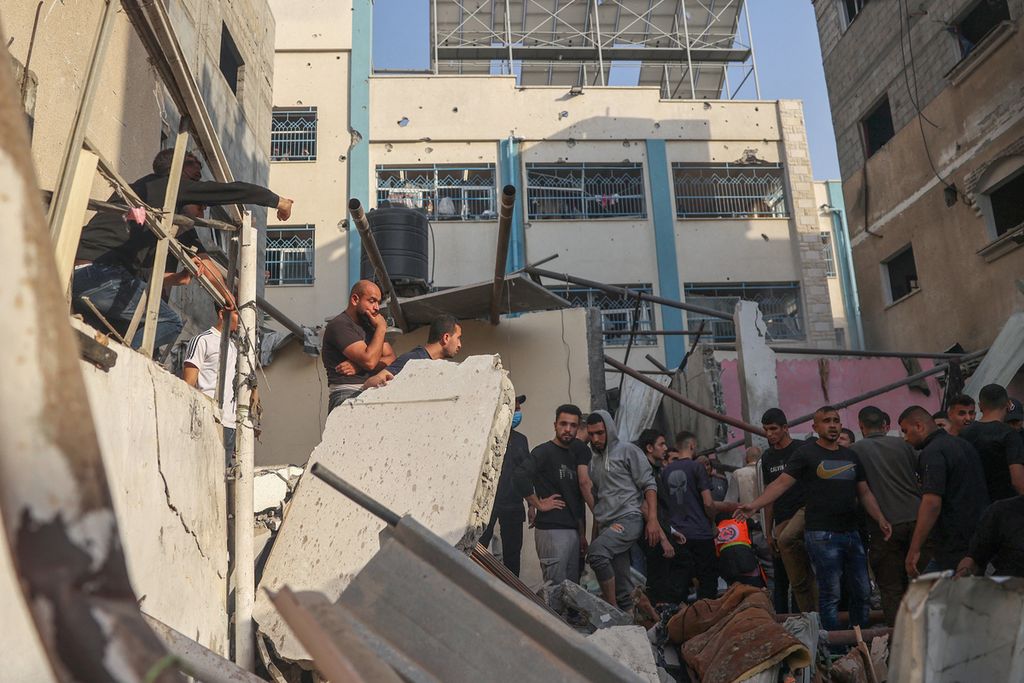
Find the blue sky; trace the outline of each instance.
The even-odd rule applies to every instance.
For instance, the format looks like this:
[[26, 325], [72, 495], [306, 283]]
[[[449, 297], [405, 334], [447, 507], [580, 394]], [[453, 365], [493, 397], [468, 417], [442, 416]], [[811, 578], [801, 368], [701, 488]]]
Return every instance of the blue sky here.
[[[808, 0], [749, 0], [753, 37], [762, 97], [766, 99], [799, 99], [803, 101], [813, 168], [815, 179], [839, 179], [838, 163], [812, 3]], [[375, 0], [374, 38], [373, 55], [375, 69], [426, 69], [429, 65], [429, 0]], [[754, 99], [753, 84], [748, 81], [739, 96]]]

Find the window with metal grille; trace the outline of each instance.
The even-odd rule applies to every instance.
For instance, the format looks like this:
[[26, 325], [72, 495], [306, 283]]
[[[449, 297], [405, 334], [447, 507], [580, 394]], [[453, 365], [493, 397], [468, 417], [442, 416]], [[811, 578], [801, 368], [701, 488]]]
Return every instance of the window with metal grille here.
[[265, 258], [266, 285], [275, 285], [314, 284], [315, 225], [308, 225], [269, 227], [267, 231]]
[[787, 218], [787, 206], [782, 164], [710, 164], [685, 162], [673, 164], [673, 170], [677, 218]]
[[392, 207], [405, 207], [423, 210], [434, 220], [488, 220], [497, 218], [495, 175], [494, 164], [483, 164], [473, 166], [453, 165], [377, 166], [377, 208]]
[[534, 164], [526, 164], [527, 184], [527, 197], [530, 219], [535, 220], [562, 220], [616, 218], [646, 218], [643, 166], [639, 163], [621, 164]]
[[[693, 283], [685, 285], [685, 297], [687, 302], [713, 309], [732, 315], [739, 299], [757, 302], [767, 325], [769, 337], [775, 340], [801, 340], [806, 337], [802, 325], [802, 314], [799, 283], [794, 282], [777, 283], [729, 283], [717, 284]], [[715, 342], [731, 342], [736, 340], [735, 327], [731, 320], [723, 320], [687, 311], [687, 324], [689, 329], [696, 329], [705, 321], [705, 331], [709, 329]]]
[[[639, 307], [636, 299], [591, 288], [565, 285], [549, 287], [551, 291], [569, 301], [573, 307], [591, 307], [600, 309], [601, 313], [604, 342], [606, 346], [626, 346], [635, 320], [637, 321], [637, 333], [632, 343], [636, 346], [657, 346], [657, 338], [652, 335], [645, 335], [641, 332], [654, 330], [654, 318], [652, 304], [647, 301], [639, 301]], [[653, 294], [652, 284], [622, 284], [617, 286], [648, 294]]]
[[834, 249], [832, 241], [832, 233], [828, 230], [822, 230], [820, 234], [822, 245], [822, 253], [825, 263], [826, 277], [836, 277], [837, 274], [836, 269], [834, 253]]
[[301, 108], [274, 108], [272, 116], [271, 147], [271, 161], [312, 161], [316, 159], [317, 151], [317, 107], [303, 107]]

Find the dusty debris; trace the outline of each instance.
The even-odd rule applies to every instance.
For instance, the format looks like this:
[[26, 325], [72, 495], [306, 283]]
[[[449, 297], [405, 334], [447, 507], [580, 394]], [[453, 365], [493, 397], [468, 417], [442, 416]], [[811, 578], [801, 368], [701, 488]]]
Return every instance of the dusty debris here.
[[587, 637], [587, 641], [611, 656], [649, 683], [659, 683], [660, 679], [657, 666], [648, 636], [642, 626], [612, 626], [600, 629]]
[[634, 621], [630, 615], [589, 592], [585, 589], [572, 581], [566, 580], [561, 584], [561, 598], [567, 606], [576, 610], [585, 616], [589, 625], [596, 630], [617, 626], [632, 626]]

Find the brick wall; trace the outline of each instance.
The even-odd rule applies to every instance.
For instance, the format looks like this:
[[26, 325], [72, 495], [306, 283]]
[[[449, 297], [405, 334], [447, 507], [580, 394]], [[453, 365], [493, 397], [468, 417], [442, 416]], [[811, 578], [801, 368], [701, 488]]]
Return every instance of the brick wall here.
[[[956, 38], [947, 28], [975, 4], [976, 0], [902, 0], [911, 13], [909, 43], [904, 35], [904, 53], [900, 48], [900, 0], [871, 0], [857, 17], [846, 27], [842, 0], [814, 0], [816, 17], [837, 144], [841, 175], [844, 181], [860, 169], [864, 160], [860, 121], [883, 95], [888, 94], [896, 132], [908, 124], [915, 124], [916, 110], [913, 98], [922, 109], [948, 85], [945, 76], [961, 58]], [[1024, 0], [1008, 0], [1011, 18], [1017, 19], [1024, 15]], [[913, 69], [911, 65], [910, 43], [913, 47]], [[904, 70], [904, 56], [908, 68]], [[916, 95], [914, 87], [916, 71]]]
[[835, 345], [834, 321], [826, 276], [826, 267], [821, 246], [819, 218], [805, 128], [802, 103], [796, 100], [780, 100], [778, 105], [780, 129], [783, 141], [783, 157], [791, 215], [791, 231], [794, 254], [800, 269], [801, 293], [808, 343], [814, 346], [831, 347]]

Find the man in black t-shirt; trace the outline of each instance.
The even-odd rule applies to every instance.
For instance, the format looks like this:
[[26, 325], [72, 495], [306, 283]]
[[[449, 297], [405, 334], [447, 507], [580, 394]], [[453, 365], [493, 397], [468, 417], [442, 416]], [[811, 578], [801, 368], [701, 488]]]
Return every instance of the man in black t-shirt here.
[[326, 371], [330, 393], [329, 412], [348, 399], [358, 395], [362, 386], [371, 375], [383, 369], [396, 358], [390, 344], [384, 341], [387, 322], [384, 316], [380, 314], [381, 290], [376, 284], [368, 280], [360, 280], [352, 287], [347, 308], [328, 323], [324, 336], [321, 356]]
[[1005, 421], [1011, 403], [1006, 389], [999, 384], [988, 384], [980, 390], [978, 404], [982, 411], [982, 417], [965, 428], [959, 436], [971, 443], [980, 456], [990, 501], [994, 501], [1012, 497], [1024, 493], [1024, 444], [1019, 435]]
[[566, 579], [579, 583], [580, 577], [580, 557], [586, 545], [584, 501], [578, 485], [577, 471], [582, 456], [579, 449], [573, 446], [581, 417], [581, 410], [571, 403], [557, 407], [554, 425], [554, 438], [534, 448], [512, 473], [512, 482], [517, 494], [526, 499], [529, 505], [536, 510], [534, 538], [545, 584], [558, 586]]
[[[790, 589], [799, 612], [811, 612], [817, 609], [817, 590], [813, 572], [804, 542], [805, 521], [804, 516], [804, 484], [797, 482], [772, 503], [765, 505], [765, 526], [773, 553], [774, 606], [778, 613], [792, 613], [789, 598]], [[792, 440], [787, 419], [781, 408], [771, 408], [762, 416], [762, 424], [770, 448], [761, 457], [761, 467], [764, 486], [768, 486], [780, 476], [793, 455], [805, 443]]]
[[496, 524], [500, 526], [502, 563], [517, 577], [520, 573], [521, 552], [523, 537], [523, 525], [526, 520], [523, 497], [516, 492], [512, 480], [512, 474], [521, 462], [529, 456], [530, 451], [527, 437], [516, 430], [522, 419], [521, 407], [526, 401], [526, 395], [516, 396], [511, 429], [498, 480], [491, 516], [488, 524], [478, 542], [485, 547], [489, 547]]
[[781, 475], [752, 503], [739, 506], [736, 517], [745, 520], [763, 506], [776, 500], [799, 480], [805, 484], [805, 542], [816, 576], [819, 593], [819, 611], [823, 629], [837, 630], [841, 587], [845, 584], [848, 591], [850, 624], [863, 627], [868, 625], [870, 590], [865, 552], [858, 529], [858, 499], [870, 516], [876, 520], [885, 538], [891, 536], [891, 526], [882, 513], [874, 496], [865, 481], [865, 475], [856, 453], [837, 444], [842, 425], [838, 412], [833, 406], [823, 406], [814, 413], [814, 430], [819, 436], [815, 442], [805, 444], [790, 459]]
[[912, 578], [918, 576], [921, 551], [929, 537], [935, 544], [935, 558], [926, 566], [926, 571], [953, 570], [968, 552], [970, 539], [988, 502], [988, 498], [983, 469], [977, 452], [965, 439], [951, 436], [937, 427], [928, 411], [919, 406], [911, 406], [901, 414], [898, 421], [906, 441], [918, 451], [918, 467], [922, 496], [913, 534], [905, 563], [907, 574]]

